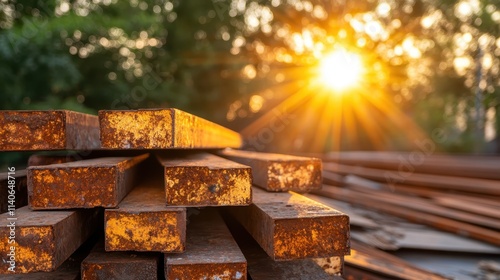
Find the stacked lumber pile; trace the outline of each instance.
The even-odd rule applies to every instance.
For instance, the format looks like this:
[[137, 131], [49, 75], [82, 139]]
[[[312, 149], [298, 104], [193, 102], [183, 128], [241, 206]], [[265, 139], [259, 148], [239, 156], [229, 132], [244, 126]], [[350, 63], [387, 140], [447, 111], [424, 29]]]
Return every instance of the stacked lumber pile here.
[[[352, 230], [352, 255], [346, 258], [346, 271], [348, 275], [363, 275], [349, 270], [374, 271], [385, 277], [395, 277], [405, 279], [434, 279], [437, 275], [422, 277], [404, 270], [406, 277], [392, 274], [379, 267], [374, 270], [373, 263], [380, 263], [379, 253], [384, 253], [371, 247], [368, 259], [359, 258], [357, 253], [361, 247], [366, 251], [367, 247], [359, 242], [364, 242], [385, 250], [396, 250], [403, 248], [449, 252], [493, 254], [482, 258], [498, 259], [500, 252], [500, 158], [492, 156], [453, 156], [432, 154], [430, 149], [408, 153], [384, 152], [345, 152], [323, 155], [323, 176], [324, 184], [322, 189], [313, 191], [314, 195], [307, 196], [348, 213], [351, 219], [351, 226], [357, 225], [364, 230]], [[388, 263], [392, 265], [399, 262], [394, 260]], [[363, 210], [366, 215], [357, 217]], [[376, 218], [374, 212], [382, 213]], [[458, 278], [469, 279], [463, 275]], [[382, 224], [389, 225], [383, 228]], [[427, 257], [432, 258], [432, 253]]]
[[206, 120], [175, 109], [102, 111], [96, 116], [67, 111], [0, 111], [0, 151], [77, 151], [69, 155], [53, 153], [32, 155], [25, 170], [10, 169], [0, 176], [1, 191], [0, 240], [0, 278], [6, 279], [334, 279], [342, 273], [344, 256], [350, 253], [349, 224], [348, 216], [328, 206], [305, 197], [302, 193], [322, 188], [321, 161], [314, 158], [258, 153], [240, 150], [242, 140], [239, 134]]

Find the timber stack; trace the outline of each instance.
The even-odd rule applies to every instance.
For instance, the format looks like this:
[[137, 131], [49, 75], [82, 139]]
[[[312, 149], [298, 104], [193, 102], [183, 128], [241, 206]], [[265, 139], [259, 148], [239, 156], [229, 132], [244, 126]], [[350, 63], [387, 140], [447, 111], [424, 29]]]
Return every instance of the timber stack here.
[[322, 161], [316, 158], [262, 153], [241, 150], [243, 142], [238, 133], [201, 118], [176, 109], [143, 109], [145, 110], [101, 111], [97, 116], [67, 111], [0, 111], [0, 152], [14, 151], [33, 152], [25, 170], [11, 168], [0, 175], [1, 192], [0, 239], [0, 274], [2, 279], [337, 279], [342, 273], [344, 256], [350, 254], [350, 239], [349, 216], [302, 194], [322, 188]]

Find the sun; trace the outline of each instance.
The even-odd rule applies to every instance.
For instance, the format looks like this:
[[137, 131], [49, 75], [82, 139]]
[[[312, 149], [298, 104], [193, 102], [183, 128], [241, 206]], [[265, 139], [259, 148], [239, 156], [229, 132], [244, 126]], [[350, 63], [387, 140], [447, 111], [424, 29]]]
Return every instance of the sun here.
[[344, 49], [338, 49], [322, 57], [319, 67], [319, 77], [321, 82], [326, 86], [336, 92], [342, 92], [357, 85], [361, 80], [364, 70], [364, 66], [361, 58], [358, 54], [347, 51]]

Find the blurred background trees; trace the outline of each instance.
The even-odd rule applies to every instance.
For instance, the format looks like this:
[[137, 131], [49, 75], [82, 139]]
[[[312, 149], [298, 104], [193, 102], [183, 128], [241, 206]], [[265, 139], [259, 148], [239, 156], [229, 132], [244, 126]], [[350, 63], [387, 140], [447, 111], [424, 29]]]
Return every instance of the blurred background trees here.
[[[14, 1], [0, 0], [0, 109], [66, 109], [94, 113], [101, 109], [129, 109], [163, 107], [176, 107], [204, 117], [240, 131], [252, 140], [248, 142], [249, 148], [260, 150], [301, 151], [414, 149], [416, 142], [426, 138], [432, 139], [440, 151], [463, 152], [493, 152], [499, 150], [500, 86], [499, 64], [500, 48], [500, 0], [439, 1], [435, 0], [319, 0], [315, 1], [287, 0], [257, 1], [247, 0], [175, 1], [165, 0], [143, 1], [138, 0]], [[361, 57], [364, 69], [356, 86], [341, 91], [325, 87], [318, 79], [321, 62], [335, 49]]]

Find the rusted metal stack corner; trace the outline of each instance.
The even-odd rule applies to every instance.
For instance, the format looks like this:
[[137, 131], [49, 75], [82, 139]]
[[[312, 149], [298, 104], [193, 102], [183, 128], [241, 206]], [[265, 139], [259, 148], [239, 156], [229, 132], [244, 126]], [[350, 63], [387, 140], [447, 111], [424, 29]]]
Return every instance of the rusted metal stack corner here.
[[197, 148], [202, 149], [224, 148], [228, 147], [239, 148], [242, 144], [241, 136], [235, 132], [219, 125], [177, 109], [143, 109], [141, 110], [107, 110], [99, 111], [99, 116], [102, 147], [106, 149], [189, 149]]
[[165, 192], [167, 205], [180, 206], [234, 206], [249, 205], [251, 202], [252, 172], [250, 167], [233, 162], [208, 153], [197, 153], [188, 155], [178, 158], [157, 157], [164, 168]]
[[99, 133], [99, 124], [97, 116], [90, 115], [71, 111], [61, 110], [39, 111], [22, 111], [2, 110], [0, 113], [0, 151], [24, 151], [47, 150], [91, 150], [100, 148]]
[[278, 154], [254, 152], [241, 150], [226, 149], [218, 153], [219, 155], [248, 166], [252, 167], [253, 177], [254, 184], [268, 191], [279, 192], [293, 191], [298, 192], [306, 192], [321, 188], [322, 178], [321, 172], [322, 170], [322, 164], [320, 159], [315, 158]]

